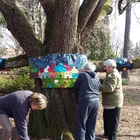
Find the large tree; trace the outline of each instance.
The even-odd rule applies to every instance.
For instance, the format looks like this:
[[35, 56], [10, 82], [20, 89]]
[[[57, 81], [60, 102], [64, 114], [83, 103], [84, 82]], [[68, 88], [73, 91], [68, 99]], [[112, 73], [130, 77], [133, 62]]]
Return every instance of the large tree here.
[[[12, 35], [16, 38], [20, 45], [26, 53], [25, 57], [20, 56], [15, 59], [7, 59], [5, 64], [6, 68], [12, 68], [24, 66], [28, 65], [28, 57], [35, 56], [39, 56], [54, 53], [84, 53], [84, 45], [95, 24], [97, 20], [106, 15], [110, 13], [111, 9], [110, 6], [111, 0], [84, 0], [80, 7], [80, 0], [38, 0], [40, 1], [34, 0], [23, 1], [17, 0], [0, 0], [0, 10], [7, 24], [7, 28], [11, 31]], [[63, 133], [67, 135], [69, 139], [73, 137], [75, 130], [76, 99], [71, 89], [41, 89], [42, 83], [40, 79], [35, 79], [36, 91], [44, 93], [48, 99], [48, 106], [45, 111], [39, 112], [33, 112], [31, 116], [32, 118], [30, 122], [30, 134], [36, 136], [48, 136], [54, 139], [60, 139], [60, 135]], [[37, 22], [30, 24], [30, 19], [35, 17], [30, 16], [30, 11], [35, 12], [40, 5], [43, 9], [46, 17], [46, 23], [40, 24], [41, 37], [37, 36], [34, 28], [39, 25]], [[98, 71], [102, 71], [102, 63], [100, 62], [97, 64], [101, 67], [98, 67]], [[29, 2], [25, 9], [23, 4], [25, 2]], [[41, 17], [36, 19], [36, 21], [43, 19]], [[41, 36], [44, 34], [44, 37]]]

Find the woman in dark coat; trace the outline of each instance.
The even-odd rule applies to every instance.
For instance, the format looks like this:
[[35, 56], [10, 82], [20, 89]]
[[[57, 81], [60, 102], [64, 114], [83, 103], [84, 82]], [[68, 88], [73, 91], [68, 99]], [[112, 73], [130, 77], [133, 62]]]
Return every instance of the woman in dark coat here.
[[84, 68], [84, 72], [80, 73], [76, 82], [74, 85], [74, 92], [78, 94], [78, 103], [77, 114], [76, 129], [76, 133], [75, 140], [95, 140], [95, 129], [97, 117], [99, 104], [99, 90], [100, 82], [98, 77], [94, 72], [96, 68], [96, 66], [90, 62], [88, 62], [82, 67]]

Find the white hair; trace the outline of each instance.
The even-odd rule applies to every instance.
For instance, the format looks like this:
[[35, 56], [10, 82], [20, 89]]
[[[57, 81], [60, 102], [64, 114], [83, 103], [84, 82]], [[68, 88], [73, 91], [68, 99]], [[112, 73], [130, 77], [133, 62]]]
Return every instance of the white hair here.
[[103, 62], [103, 65], [108, 67], [112, 67], [116, 68], [117, 66], [116, 61], [112, 59], [109, 59]]
[[95, 66], [92, 62], [88, 62], [84, 64], [83, 67], [84, 70], [89, 70], [93, 72], [96, 70], [96, 64]]

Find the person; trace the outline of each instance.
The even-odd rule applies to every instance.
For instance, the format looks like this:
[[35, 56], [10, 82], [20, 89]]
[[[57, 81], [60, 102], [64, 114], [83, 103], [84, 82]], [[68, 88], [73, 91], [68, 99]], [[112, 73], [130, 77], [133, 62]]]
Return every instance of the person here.
[[77, 92], [78, 106], [77, 110], [76, 127], [76, 131], [75, 140], [95, 140], [95, 129], [97, 117], [99, 104], [99, 90], [100, 82], [98, 77], [94, 72], [96, 68], [96, 66], [90, 62], [86, 62], [83, 67], [84, 71], [78, 75], [78, 77], [74, 85], [74, 89], [75, 95]]
[[1, 97], [0, 100], [0, 125], [2, 126], [3, 130], [2, 136], [2, 140], [10, 140], [11, 138], [12, 126], [9, 120], [10, 116], [12, 118], [14, 118], [16, 129], [17, 131], [16, 140], [29, 140], [27, 127], [29, 116], [30, 110], [40, 110], [45, 109], [47, 105], [47, 101], [46, 96], [40, 93], [34, 92], [27, 90], [19, 90]]
[[123, 104], [123, 98], [122, 83], [122, 79], [120, 74], [116, 68], [117, 66], [117, 65], [114, 59], [109, 59], [103, 62], [104, 68], [104, 69], [106, 72], [106, 76], [103, 82], [100, 86], [100, 90], [102, 93], [102, 104], [104, 109], [103, 110], [103, 114], [104, 130], [104, 134], [99, 136], [106, 138], [107, 138], [110, 140], [116, 140], [117, 138], [117, 132], [119, 120], [121, 108]]

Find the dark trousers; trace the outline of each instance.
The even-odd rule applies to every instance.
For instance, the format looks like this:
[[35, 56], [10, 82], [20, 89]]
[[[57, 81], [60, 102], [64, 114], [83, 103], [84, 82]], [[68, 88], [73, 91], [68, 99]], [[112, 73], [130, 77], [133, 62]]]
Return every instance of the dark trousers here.
[[108, 136], [109, 140], [117, 140], [117, 132], [119, 121], [120, 111], [121, 109], [117, 107], [113, 109], [104, 109], [103, 114], [104, 128], [104, 135]]
[[76, 127], [76, 133], [75, 140], [95, 140], [95, 129], [97, 117], [99, 104], [99, 99], [97, 100], [93, 99], [95, 100], [87, 100], [83, 102], [78, 104], [77, 114]]

